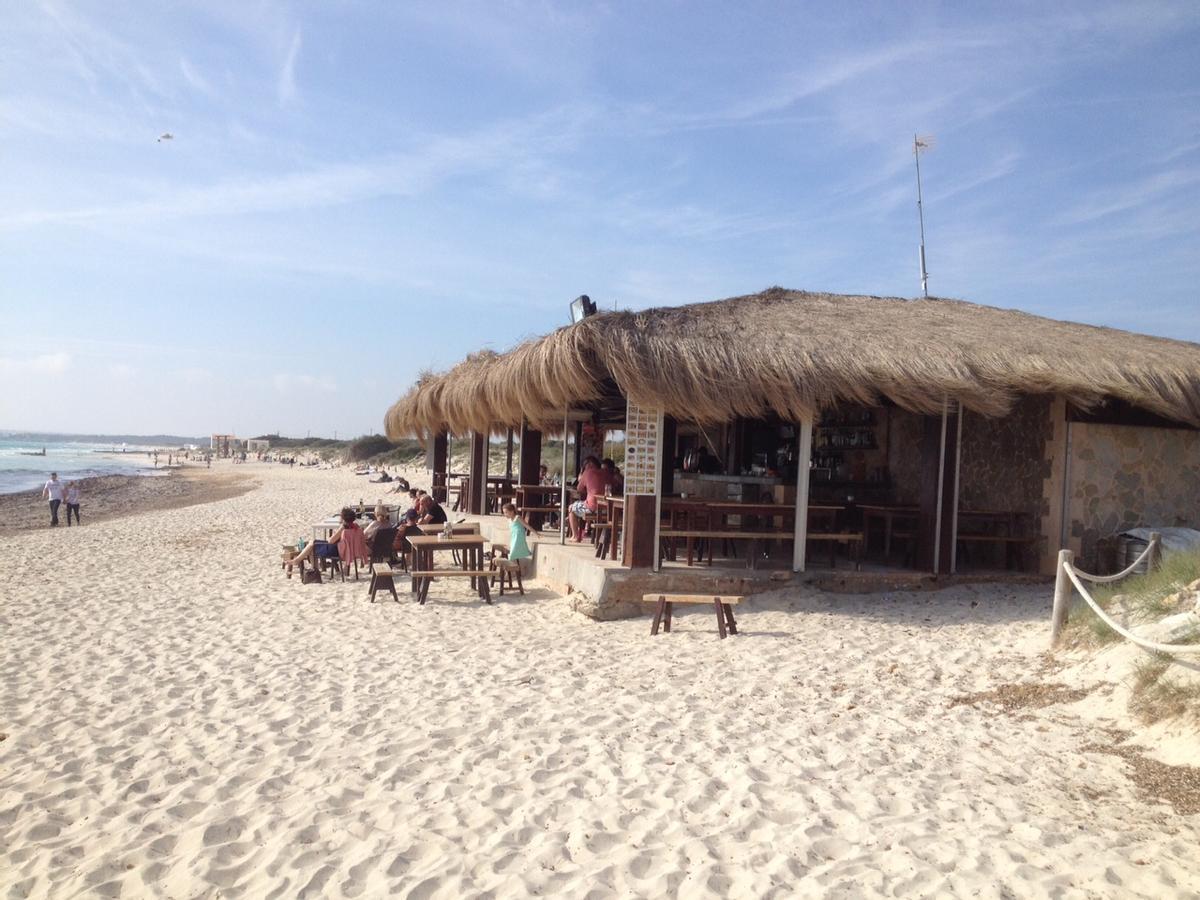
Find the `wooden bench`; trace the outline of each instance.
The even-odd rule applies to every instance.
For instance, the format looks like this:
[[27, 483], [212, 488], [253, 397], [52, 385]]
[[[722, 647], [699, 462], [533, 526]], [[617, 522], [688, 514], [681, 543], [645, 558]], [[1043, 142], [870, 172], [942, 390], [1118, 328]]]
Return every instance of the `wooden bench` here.
[[[692, 566], [696, 540], [708, 540], [708, 566], [712, 565], [712, 540], [751, 540], [748, 566], [752, 569], [757, 568], [758, 540], [783, 540], [794, 539], [794, 531], [769, 531], [730, 530], [722, 531], [662, 529], [659, 536], [665, 539], [685, 538], [687, 542], [687, 565]], [[861, 567], [862, 532], [810, 533], [805, 536], [808, 541], [825, 541], [830, 543], [830, 567], [836, 569], [836, 548], [839, 543], [853, 544], [854, 550], [852, 555], [856, 569]]]
[[399, 602], [395, 586], [395, 576], [402, 574], [401, 571], [393, 570], [389, 565], [376, 563], [371, 565], [371, 575], [369, 587], [370, 600], [373, 604], [376, 600], [376, 592], [381, 589], [389, 590], [395, 601]]
[[863, 532], [819, 533], [810, 532], [806, 536], [807, 541], [826, 541], [830, 543], [830, 567], [836, 570], [836, 549], [839, 543], [846, 543], [853, 545], [853, 552], [852, 557], [857, 571], [861, 568], [862, 547], [864, 538]]
[[671, 540], [682, 538], [686, 540], [687, 558], [687, 565], [692, 566], [696, 540], [708, 540], [708, 566], [712, 566], [713, 540], [746, 540], [751, 541], [749, 555], [749, 568], [754, 569], [757, 563], [757, 549], [759, 540], [777, 540], [794, 538], [794, 531], [742, 531], [727, 530], [723, 531], [664, 529], [659, 532], [660, 538]]
[[745, 598], [741, 595], [698, 595], [676, 594], [643, 594], [643, 602], [656, 602], [657, 606], [651, 631], [652, 636], [657, 635], [661, 623], [668, 634], [671, 630], [671, 621], [673, 604], [711, 604], [716, 611], [719, 638], [724, 639], [728, 633], [738, 634], [731, 606], [740, 604]]
[[488, 580], [492, 573], [486, 570], [446, 569], [417, 570], [409, 573], [417, 585], [418, 603], [423, 606], [426, 602], [430, 583], [434, 578], [451, 577], [469, 577], [475, 580], [481, 596], [488, 604], [492, 604]]
[[[561, 515], [561, 509], [557, 506], [525, 506], [518, 509], [518, 513], [523, 516], [527, 514], [534, 514], [540, 516]], [[541, 531], [541, 522], [538, 526], [537, 530]]]
[[[1002, 545], [1005, 549], [1005, 565], [1008, 569], [1012, 561], [1013, 551], [1020, 551], [1023, 545], [1032, 545], [1041, 538], [1034, 536], [1016, 536], [977, 534], [965, 534], [959, 533], [956, 537], [957, 542], [976, 543], [993, 543]], [[1023, 560], [1019, 557], [1017, 569], [1023, 568]]]

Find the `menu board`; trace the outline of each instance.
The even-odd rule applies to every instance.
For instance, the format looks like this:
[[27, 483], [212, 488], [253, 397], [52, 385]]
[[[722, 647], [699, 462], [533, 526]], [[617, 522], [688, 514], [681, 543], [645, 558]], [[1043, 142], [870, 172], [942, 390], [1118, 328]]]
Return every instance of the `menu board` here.
[[627, 405], [625, 464], [625, 494], [657, 495], [660, 471], [661, 438], [663, 417], [661, 410], [640, 408], [631, 403]]

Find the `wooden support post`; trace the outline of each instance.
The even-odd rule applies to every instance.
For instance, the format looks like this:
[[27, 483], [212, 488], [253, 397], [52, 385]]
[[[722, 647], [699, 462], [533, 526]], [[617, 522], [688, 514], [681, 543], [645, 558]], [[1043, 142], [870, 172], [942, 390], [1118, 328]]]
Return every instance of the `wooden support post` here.
[[1147, 561], [1147, 572], [1156, 570], [1161, 566], [1162, 556], [1161, 534], [1157, 532], [1150, 532], [1150, 546], [1149, 555]]
[[584, 421], [576, 421], [574, 428], [574, 469], [572, 475], [572, 480], [577, 477], [582, 468], [583, 454], [583, 446], [582, 444]]
[[470, 494], [467, 500], [467, 513], [479, 515], [484, 512], [484, 499], [486, 495], [487, 473], [487, 448], [488, 442], [487, 435], [473, 430], [470, 441], [470, 461], [469, 468]]
[[661, 442], [663, 455], [660, 478], [660, 494], [665, 497], [674, 493], [673, 480], [677, 438], [677, 421], [672, 417], [664, 415], [661, 433]]
[[1073, 586], [1065, 570], [1065, 565], [1073, 562], [1073, 552], [1067, 548], [1059, 551], [1056, 572], [1052, 618], [1051, 647], [1055, 646], [1059, 642], [1063, 630], [1067, 624], [1069, 609]]
[[447, 432], [441, 431], [432, 438], [429, 456], [432, 473], [431, 478], [432, 485], [431, 494], [438, 503], [447, 503], [449, 498], [448, 487], [448, 453], [449, 445]]
[[630, 494], [625, 496], [623, 523], [624, 540], [622, 565], [632, 568], [653, 568], [657, 554], [656, 541], [657, 529], [656, 513], [658, 506], [657, 497], [649, 494]]
[[568, 484], [567, 461], [568, 456], [567, 451], [569, 415], [569, 408], [564, 410], [564, 414], [562, 438], [562, 451], [561, 492], [559, 509], [560, 531], [560, 544], [565, 544], [567, 531], [569, 524], [569, 516], [567, 510], [567, 488]]
[[507, 481], [511, 481], [513, 476], [513, 471], [512, 467], [514, 447], [514, 431], [510, 426], [507, 430], [506, 451], [506, 460], [505, 477]]
[[958, 495], [957, 484], [959, 444], [957, 440], [959, 411], [956, 404], [952, 412], [948, 401], [941, 416], [924, 416], [921, 444], [919, 503], [917, 538], [917, 564], [920, 569], [938, 574], [950, 574], [954, 557], [955, 529], [955, 507]]
[[794, 529], [793, 568], [794, 573], [804, 572], [806, 567], [807, 521], [808, 513], [812, 431], [812, 418], [801, 421], [799, 428], [797, 456], [797, 484]]
[[518, 479], [520, 484], [535, 485], [539, 483], [539, 471], [541, 463], [542, 435], [540, 431], [530, 428], [527, 423], [522, 425], [520, 432], [520, 442], [518, 472]]
[[[530, 428], [527, 423], [523, 423], [520, 430], [519, 440], [520, 442], [517, 480], [520, 485], [535, 485], [540, 483], [539, 474], [541, 462], [542, 438], [541, 432]], [[530, 525], [540, 531], [545, 519], [544, 513], [530, 513], [528, 520]], [[545, 497], [540, 497], [535, 505], [545, 505]]]

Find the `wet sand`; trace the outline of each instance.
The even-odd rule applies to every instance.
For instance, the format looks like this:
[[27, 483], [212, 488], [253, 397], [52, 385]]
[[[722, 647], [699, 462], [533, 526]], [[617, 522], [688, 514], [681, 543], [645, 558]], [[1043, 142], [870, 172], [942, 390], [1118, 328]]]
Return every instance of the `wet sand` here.
[[[225, 466], [212, 470], [199, 466], [188, 466], [171, 470], [169, 474], [148, 476], [116, 475], [79, 479], [81, 493], [80, 518], [83, 526], [150, 511], [174, 509], [236, 497], [254, 488], [253, 475], [239, 471], [237, 467]], [[49, 508], [39, 489], [0, 495], [0, 533], [50, 528]], [[66, 504], [59, 509], [60, 528], [66, 525]]]

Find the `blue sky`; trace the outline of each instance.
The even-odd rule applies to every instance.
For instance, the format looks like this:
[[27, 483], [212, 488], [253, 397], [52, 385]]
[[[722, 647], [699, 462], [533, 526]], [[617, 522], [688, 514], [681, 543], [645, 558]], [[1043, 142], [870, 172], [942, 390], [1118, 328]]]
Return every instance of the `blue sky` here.
[[1200, 4], [1189, 3], [817, 4], [594, 3], [30, 3], [10, 4], [0, 36], [0, 141], [5, 201], [0, 212], [0, 427], [113, 432], [356, 434], [379, 428], [385, 408], [426, 368], [444, 368], [481, 345], [502, 349], [565, 322], [568, 301], [586, 291], [605, 308], [667, 305], [753, 292], [769, 286], [906, 296], [919, 294], [912, 134], [934, 134], [937, 145], [923, 158], [930, 293], [1197, 341], [1200, 321]]

